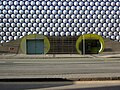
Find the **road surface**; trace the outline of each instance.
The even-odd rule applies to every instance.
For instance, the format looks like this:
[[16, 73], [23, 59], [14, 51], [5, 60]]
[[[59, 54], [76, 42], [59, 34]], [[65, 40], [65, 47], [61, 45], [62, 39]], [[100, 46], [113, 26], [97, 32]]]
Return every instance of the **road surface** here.
[[88, 77], [89, 79], [89, 76], [94, 77], [106, 77], [110, 76], [115, 77], [120, 77], [120, 59], [118, 58], [65, 58], [61, 59], [1, 59], [0, 62], [0, 78], [7, 78], [22, 77], [26, 78], [30, 77], [37, 78], [50, 78], [48, 77], [55, 78], [59, 78], [63, 77], [68, 78], [75, 78], [84, 77], [82, 78]]

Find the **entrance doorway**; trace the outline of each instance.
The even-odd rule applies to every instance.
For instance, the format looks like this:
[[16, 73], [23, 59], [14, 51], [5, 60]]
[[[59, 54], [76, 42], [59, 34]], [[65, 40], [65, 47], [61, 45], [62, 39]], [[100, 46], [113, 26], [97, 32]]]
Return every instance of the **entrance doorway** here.
[[81, 50], [82, 54], [98, 54], [101, 47], [100, 41], [97, 39], [84, 39], [86, 40], [82, 40], [80, 44], [79, 49]]
[[44, 39], [27, 39], [26, 42], [26, 48], [27, 50], [26, 49], [27, 54], [44, 54]]

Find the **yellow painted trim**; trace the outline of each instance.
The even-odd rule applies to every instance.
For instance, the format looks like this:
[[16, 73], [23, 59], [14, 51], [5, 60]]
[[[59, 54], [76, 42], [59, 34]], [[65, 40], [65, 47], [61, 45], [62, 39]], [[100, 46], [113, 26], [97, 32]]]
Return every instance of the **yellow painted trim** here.
[[26, 40], [29, 39], [44, 39], [44, 54], [48, 53], [50, 49], [50, 43], [47, 37], [43, 35], [37, 34], [29, 34], [31, 35], [24, 36], [21, 41], [20, 46], [20, 50], [21, 48], [22, 53], [26, 54], [27, 53], [26, 50]]
[[101, 45], [101, 47], [99, 51], [99, 53], [103, 52], [103, 51], [105, 47], [103, 38], [99, 35], [93, 34], [86, 34], [81, 36], [77, 39], [76, 44], [76, 49], [78, 53], [82, 53], [81, 52], [79, 48], [79, 45], [82, 40], [85, 39], [98, 39]]

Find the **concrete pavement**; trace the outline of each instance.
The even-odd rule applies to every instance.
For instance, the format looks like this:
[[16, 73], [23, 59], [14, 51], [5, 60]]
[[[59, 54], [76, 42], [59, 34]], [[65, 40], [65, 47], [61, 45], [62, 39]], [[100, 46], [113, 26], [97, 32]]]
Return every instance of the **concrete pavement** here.
[[90, 54], [86, 55], [74, 54], [49, 54], [37, 55], [33, 55], [19, 54], [2, 54], [0, 55], [0, 59], [41, 59], [39, 58], [44, 59], [59, 58], [120, 58], [120, 53], [105, 53], [107, 54], [103, 53], [105, 54]]
[[7, 55], [4, 54], [2, 55], [0, 55], [0, 59], [31, 59], [29, 58], [33, 59], [37, 59], [41, 58], [44, 59], [49, 58], [47, 59], [54, 58], [90, 58], [94, 57], [90, 55], [86, 55], [72, 54], [50, 54], [36, 55], [32, 55], [18, 54], [5, 54]]

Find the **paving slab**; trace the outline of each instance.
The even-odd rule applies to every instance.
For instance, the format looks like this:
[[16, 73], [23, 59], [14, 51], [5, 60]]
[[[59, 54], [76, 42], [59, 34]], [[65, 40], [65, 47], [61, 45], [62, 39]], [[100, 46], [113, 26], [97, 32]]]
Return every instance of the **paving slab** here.
[[1, 56], [0, 54], [0, 59], [37, 59], [41, 58], [44, 59], [57, 58], [120, 58], [120, 54], [91, 54], [87, 55], [73, 54], [53, 54], [39, 55], [32, 55], [18, 54], [5, 54], [7, 55], [3, 54]]

